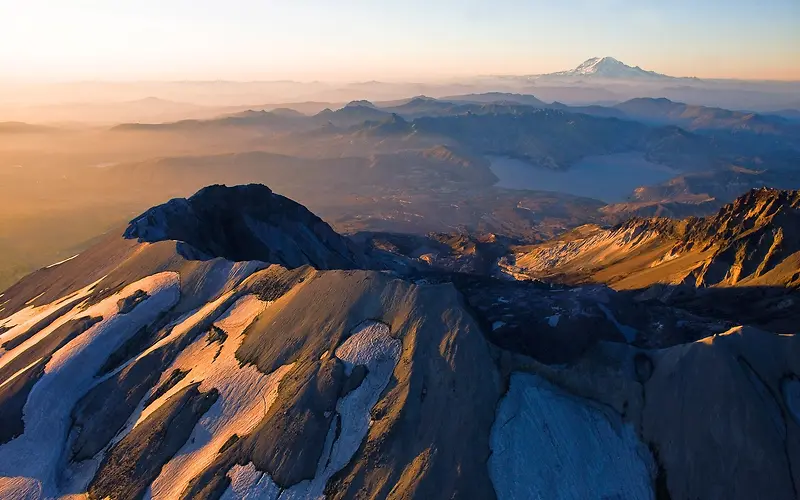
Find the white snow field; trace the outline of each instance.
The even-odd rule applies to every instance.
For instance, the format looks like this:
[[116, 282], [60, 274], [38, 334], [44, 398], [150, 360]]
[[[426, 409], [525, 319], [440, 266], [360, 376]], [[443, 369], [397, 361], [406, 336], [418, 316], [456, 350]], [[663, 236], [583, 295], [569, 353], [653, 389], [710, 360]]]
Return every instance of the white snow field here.
[[233, 467], [227, 474], [232, 480], [222, 499], [229, 500], [242, 498], [275, 500], [279, 498], [283, 500], [319, 499], [324, 498], [324, 489], [328, 480], [348, 463], [357, 450], [368, 431], [371, 423], [370, 411], [377, 402], [390, 379], [401, 353], [401, 342], [391, 336], [389, 328], [386, 324], [375, 321], [365, 321], [356, 327], [352, 335], [336, 349], [334, 355], [344, 363], [346, 375], [350, 375], [356, 365], [366, 365], [368, 372], [361, 385], [337, 402], [336, 410], [341, 418], [340, 436], [336, 439], [336, 421], [332, 423], [327, 435], [324, 449], [319, 461], [314, 479], [310, 481], [303, 481], [285, 490], [281, 490], [266, 473], [258, 472], [252, 464]]
[[[120, 441], [137, 425], [143, 421], [157, 408], [167, 400], [161, 397], [145, 408], [145, 403], [154, 390], [160, 385], [159, 381], [139, 403], [125, 425], [102, 451], [92, 458], [76, 464], [70, 464], [64, 475], [65, 484], [62, 485], [62, 491], [85, 491], [89, 483], [94, 476], [108, 449]], [[96, 380], [96, 383], [100, 383], [156, 349], [175, 340], [179, 337], [205, 320], [219, 316], [222, 312], [221, 308], [236, 292], [228, 291], [194, 311], [186, 314], [176, 320], [170, 334], [155, 343], [111, 372]], [[165, 372], [168, 376], [172, 368]]]
[[219, 398], [197, 423], [188, 441], [163, 468], [144, 498], [163, 499], [177, 498], [192, 479], [203, 471], [214, 459], [225, 442], [235, 434], [241, 437], [251, 432], [267, 413], [277, 396], [280, 381], [292, 368], [293, 364], [284, 365], [267, 376], [259, 371], [253, 364], [241, 368], [234, 354], [244, 339], [243, 332], [268, 305], [251, 294], [240, 298], [214, 325], [225, 331], [228, 336], [222, 345], [216, 342], [209, 343], [204, 335], [199, 336], [194, 343], [185, 349], [170, 368], [163, 373], [167, 376], [175, 369], [190, 370], [187, 376], [149, 406], [158, 407], [178, 391], [195, 382], [202, 382], [200, 390], [205, 392], [215, 388], [219, 391]]
[[[95, 383], [94, 375], [98, 372], [108, 355], [145, 325], [153, 323], [159, 316], [177, 303], [180, 297], [180, 281], [177, 273], [165, 272], [148, 277], [125, 287], [122, 291], [84, 310], [74, 308], [54, 323], [62, 324], [69, 320], [87, 316], [102, 317], [102, 320], [55, 352], [45, 368], [45, 372], [32, 389], [23, 410], [24, 433], [0, 447], [0, 476], [12, 478], [0, 481], [0, 498], [48, 498], [58, 496], [56, 474], [63, 466], [62, 448], [70, 425], [70, 413], [76, 403]], [[139, 289], [150, 296], [127, 314], [118, 314], [118, 301], [134, 294]], [[56, 326], [52, 325], [5, 355], [2, 359], [17, 355], [52, 332]]]
[[654, 465], [647, 449], [637, 438], [633, 429], [611, 410], [604, 410], [586, 400], [567, 394], [537, 375], [518, 372], [512, 374], [509, 391], [500, 404], [490, 438], [491, 455], [489, 461], [489, 473], [499, 500], [533, 499], [538, 500], [582, 500], [592, 498], [639, 500], [654, 499], [653, 489]]
[[[0, 333], [0, 343], [5, 343], [25, 333], [31, 328], [51, 314], [55, 314], [60, 308], [79, 304], [81, 300], [88, 296], [94, 288], [103, 278], [83, 288], [46, 305], [36, 306], [29, 305], [10, 316], [0, 321], [0, 327], [9, 328], [4, 333]], [[45, 337], [57, 327], [72, 318], [71, 314], [65, 314], [58, 318], [59, 323], [50, 325], [34, 337], [14, 349], [7, 351], [0, 350], [0, 368], [9, 362], [11, 358], [6, 357], [7, 353], [15, 356], [14, 352], [22, 352]]]

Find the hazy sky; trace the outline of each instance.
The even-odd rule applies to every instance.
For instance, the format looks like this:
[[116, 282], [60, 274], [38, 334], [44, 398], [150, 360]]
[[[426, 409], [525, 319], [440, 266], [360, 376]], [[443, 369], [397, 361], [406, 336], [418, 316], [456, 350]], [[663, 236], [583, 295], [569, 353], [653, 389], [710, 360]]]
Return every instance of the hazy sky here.
[[572, 68], [589, 57], [610, 55], [630, 64], [677, 76], [800, 79], [800, 0], [253, 0], [0, 0], [0, 77], [5, 80], [166, 79], [359, 79], [416, 79], [483, 74], [534, 74]]

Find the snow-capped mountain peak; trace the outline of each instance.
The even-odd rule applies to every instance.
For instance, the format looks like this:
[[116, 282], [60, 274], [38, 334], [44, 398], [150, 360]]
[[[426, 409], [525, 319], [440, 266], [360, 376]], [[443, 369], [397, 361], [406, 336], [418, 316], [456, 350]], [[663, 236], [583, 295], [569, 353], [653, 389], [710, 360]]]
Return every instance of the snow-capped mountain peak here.
[[546, 76], [587, 77], [618, 78], [618, 79], [665, 78], [670, 77], [654, 72], [645, 70], [637, 66], [630, 66], [612, 57], [593, 57], [583, 62], [575, 68], [570, 70], [553, 73]]
[[587, 60], [571, 71], [577, 74], [593, 74], [597, 72], [599, 67], [600, 68], [606, 65], [615, 63], [622, 64], [616, 59], [609, 57], [600, 58], [594, 57]]

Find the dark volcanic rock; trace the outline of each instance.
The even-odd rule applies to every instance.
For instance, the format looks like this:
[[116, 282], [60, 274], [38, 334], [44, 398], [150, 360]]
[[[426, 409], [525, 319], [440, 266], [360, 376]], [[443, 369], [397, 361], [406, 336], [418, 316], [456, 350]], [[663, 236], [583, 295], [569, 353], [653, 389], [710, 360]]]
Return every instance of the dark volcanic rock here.
[[[38, 322], [28, 329], [25, 333], [18, 335], [12, 339], [0, 344], [0, 349], [11, 350], [17, 347], [32, 337], [51, 324], [58, 318], [70, 310], [77, 302], [77, 300], [71, 300], [61, 307]], [[3, 328], [0, 328], [0, 334], [4, 333]]]
[[10, 382], [0, 387], [0, 444], [5, 444], [23, 433], [24, 429], [23, 414], [23, 408], [33, 387], [44, 372], [45, 365], [50, 358], [44, 358], [29, 368]]
[[154, 351], [132, 363], [119, 372], [93, 387], [76, 405], [72, 414], [74, 438], [72, 444], [73, 461], [81, 461], [92, 457], [105, 447], [113, 437], [123, 426], [143, 397], [158, 380], [162, 367], [172, 358], [169, 346]]
[[94, 325], [103, 319], [100, 317], [91, 317], [88, 316], [77, 319], [68, 321], [55, 329], [45, 338], [0, 368], [0, 380], [7, 380], [18, 371], [27, 367], [41, 358], [49, 359], [52, 354], [78, 336], [86, 331]]
[[179, 370], [181, 369], [174, 369], [171, 373], [169, 377], [160, 385], [156, 389], [152, 394], [145, 402], [145, 406], [148, 406], [167, 392], [184, 378], [188, 375], [189, 371]]
[[319, 269], [348, 269], [366, 266], [365, 259], [346, 238], [339, 235], [327, 224], [300, 204], [274, 193], [267, 186], [251, 184], [232, 187], [217, 185], [206, 187], [188, 199], [174, 199], [162, 205], [152, 208], [131, 222], [124, 234], [126, 238], [149, 242], [176, 240], [187, 243], [206, 255], [223, 257], [235, 261], [258, 260], [293, 268], [308, 264]]
[[800, 191], [781, 191], [770, 189], [754, 189], [722, 208], [716, 216], [690, 221], [686, 235], [676, 246], [672, 253], [693, 249], [715, 249], [714, 254], [698, 273], [698, 283], [709, 285], [721, 283], [734, 284], [746, 278], [758, 278], [773, 270], [788, 257], [800, 251]]
[[111, 449], [89, 487], [90, 498], [104, 498], [108, 497], [120, 500], [141, 498], [150, 484], [158, 475], [162, 468], [185, 443], [198, 420], [214, 403], [219, 396], [215, 388], [205, 393], [199, 391], [199, 382], [176, 394]]
[[281, 382], [279, 398], [269, 416], [261, 424], [247, 444], [252, 449], [251, 456], [257, 469], [271, 471], [271, 475], [276, 484], [285, 488], [314, 477], [330, 426], [345, 376], [342, 363], [335, 358], [328, 358], [318, 364], [300, 368]]
[[341, 397], [344, 397], [351, 392], [359, 387], [369, 372], [367, 365], [356, 365], [353, 369], [351, 373], [347, 378], [343, 385]]
[[514, 281], [460, 274], [426, 274], [424, 280], [428, 282], [449, 281], [462, 293], [477, 319], [481, 322], [487, 338], [501, 348], [526, 355], [546, 364], [572, 363], [600, 341], [627, 343], [646, 348], [661, 348], [695, 340], [721, 332], [733, 326], [713, 318], [704, 318], [679, 309], [667, 307], [659, 302], [637, 302], [628, 295], [602, 286], [588, 286], [572, 287], [553, 285], [538, 281]]
[[118, 301], [119, 314], [126, 314], [130, 312], [138, 305], [147, 299], [149, 296], [147, 293], [141, 290], [136, 290], [133, 294]]
[[106, 361], [99, 371], [98, 375], [109, 373], [137, 354], [145, 350], [147, 346], [160, 331], [158, 328], [142, 327], [134, 335], [127, 339], [124, 343], [111, 353]]

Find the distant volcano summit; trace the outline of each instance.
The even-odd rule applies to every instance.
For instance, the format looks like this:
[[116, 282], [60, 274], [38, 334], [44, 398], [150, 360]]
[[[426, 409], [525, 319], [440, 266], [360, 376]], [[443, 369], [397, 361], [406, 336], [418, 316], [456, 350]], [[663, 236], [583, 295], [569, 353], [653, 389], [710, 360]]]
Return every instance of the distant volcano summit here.
[[651, 80], [658, 79], [668, 79], [673, 77], [651, 71], [645, 70], [637, 66], [630, 66], [612, 57], [594, 57], [585, 61], [573, 69], [549, 74], [542, 76], [551, 77], [587, 77], [617, 79], [629, 79], [640, 80], [647, 79]]

